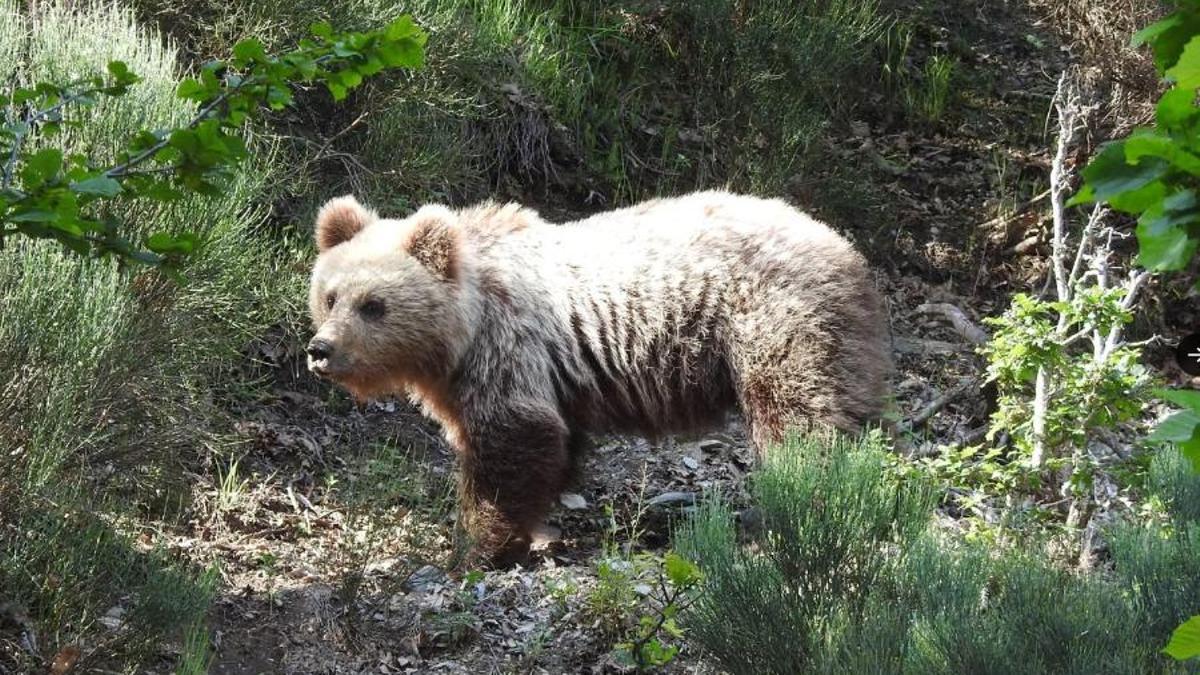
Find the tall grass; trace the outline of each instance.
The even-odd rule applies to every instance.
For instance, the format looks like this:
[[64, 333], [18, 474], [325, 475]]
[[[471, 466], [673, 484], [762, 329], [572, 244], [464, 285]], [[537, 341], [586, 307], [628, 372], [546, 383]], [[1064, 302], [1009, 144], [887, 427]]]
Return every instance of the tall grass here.
[[740, 542], [728, 509], [711, 501], [677, 533], [677, 547], [700, 564], [706, 576], [704, 593], [686, 620], [692, 638], [730, 673], [1155, 673], [1181, 670], [1159, 653], [1174, 626], [1200, 609], [1200, 526], [1192, 517], [1195, 506], [1180, 499], [1200, 489], [1200, 477], [1178, 469], [1181, 460], [1169, 452], [1156, 459], [1153, 474], [1173, 513], [1170, 526], [1129, 524], [1111, 530], [1112, 568], [1087, 575], [1059, 569], [1034, 552], [992, 549], [958, 542], [927, 527], [929, 507], [923, 488], [890, 475], [883, 451], [871, 441], [850, 445], [807, 440], [778, 449], [751, 486], [763, 528]]
[[319, 95], [305, 102], [309, 118], [285, 129], [286, 136], [307, 138], [294, 147], [310, 152], [336, 134], [336, 142], [294, 182], [319, 197], [349, 190], [363, 192], [382, 207], [402, 209], [431, 198], [459, 203], [496, 194], [543, 197], [550, 194], [622, 203], [657, 195], [722, 185], [779, 195], [820, 156], [816, 141], [867, 92], [857, 75], [870, 67], [872, 44], [882, 33], [884, 19], [875, 0], [704, 0], [688, 3], [615, 3], [598, 0], [351, 0], [339, 3], [232, 0], [228, 2], [135, 2], [172, 34], [188, 41], [197, 59], [220, 56], [236, 36], [247, 31], [270, 42], [294, 39], [315, 19], [351, 26], [410, 12], [431, 32], [426, 69], [368, 87], [347, 110], [331, 111]]
[[[223, 198], [188, 199], [167, 205], [132, 203], [111, 212], [135, 237], [152, 229], [192, 230], [203, 243], [181, 286], [150, 270], [119, 269], [113, 261], [76, 257], [47, 242], [10, 240], [0, 254], [0, 432], [0, 585], [5, 601], [14, 602], [33, 618], [45, 652], [69, 644], [103, 644], [104, 649], [84, 654], [92, 661], [131, 669], [163, 642], [202, 620], [212, 589], [158, 553], [137, 552], [114, 524], [133, 514], [161, 516], [186, 498], [181, 469], [222, 438], [224, 424], [213, 394], [234, 385], [223, 371], [246, 342], [272, 323], [292, 318], [303, 280], [279, 242], [262, 236], [264, 186], [270, 181], [269, 158], [236, 175]], [[109, 60], [121, 59], [144, 79], [125, 97], [101, 100], [94, 108], [67, 111], [83, 124], [53, 139], [33, 139], [34, 146], [53, 143], [68, 152], [83, 152], [100, 163], [111, 160], [122, 143], [137, 130], [167, 128], [189, 117], [189, 106], [173, 95], [181, 70], [173, 46], [155, 31], [139, 25], [131, 12], [103, 3], [40, 3], [28, 12], [9, 0], [0, 0], [0, 82], [21, 86], [43, 81], [64, 82], [102, 71]], [[97, 621], [114, 606], [127, 613], [130, 629], [112, 630]], [[32, 660], [14, 665], [17, 671], [39, 666]], [[272, 148], [259, 143], [260, 156], [269, 157]]]

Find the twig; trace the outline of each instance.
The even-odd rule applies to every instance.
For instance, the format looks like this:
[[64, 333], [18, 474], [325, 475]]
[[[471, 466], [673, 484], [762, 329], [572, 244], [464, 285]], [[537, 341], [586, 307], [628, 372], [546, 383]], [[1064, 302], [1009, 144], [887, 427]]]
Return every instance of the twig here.
[[936, 398], [909, 419], [900, 425], [902, 430], [909, 431], [920, 427], [927, 423], [933, 416], [951, 402], [959, 398], [968, 392], [979, 387], [979, 378], [969, 377], [961, 381], [955, 386]]
[[1051, 190], [1048, 189], [1015, 206], [1011, 212], [994, 217], [975, 226], [975, 229], [989, 228], [998, 225], [1006, 223], [1014, 219], [1026, 211], [1033, 206], [1042, 201], [1051, 195]]
[[947, 303], [926, 303], [917, 307], [915, 311], [919, 313], [940, 314], [949, 321], [957, 333], [970, 342], [976, 344], [986, 343], [989, 339], [987, 332], [975, 325], [965, 314], [962, 310], [955, 306]]
[[1073, 265], [1068, 278], [1068, 283], [1073, 285], [1081, 280], [1082, 262], [1087, 251], [1092, 248], [1094, 235], [1097, 228], [1107, 212], [1101, 203], [1097, 203], [1090, 216], [1083, 230]]
[[103, 87], [94, 87], [78, 91], [62, 97], [59, 102], [47, 108], [33, 113], [25, 118], [24, 122], [27, 127], [26, 131], [15, 135], [9, 157], [4, 166], [3, 177], [0, 183], [0, 188], [7, 189], [11, 187], [13, 174], [20, 149], [28, 134], [28, 130], [69, 105], [78, 101], [86, 96], [99, 92]]
[[1065, 210], [1063, 197], [1067, 187], [1065, 175], [1065, 162], [1068, 146], [1074, 134], [1072, 126], [1074, 116], [1071, 97], [1067, 89], [1065, 73], [1060, 76], [1054, 101], [1054, 106], [1058, 114], [1059, 130], [1056, 152], [1051, 165], [1050, 183], [1053, 233], [1052, 260], [1058, 300], [1064, 302], [1068, 301], [1069, 290], [1063, 257], [1065, 246]]
[[[170, 141], [169, 137], [162, 139], [126, 161], [107, 170], [102, 174], [107, 178], [117, 178], [127, 176], [130, 170], [150, 159], [159, 151], [168, 146]], [[251, 79], [248, 77], [232, 87], [224, 91], [217, 97], [201, 108], [195, 117], [186, 125], [186, 129], [193, 129], [206, 120], [216, 107], [225, 102], [231, 94], [245, 85]]]

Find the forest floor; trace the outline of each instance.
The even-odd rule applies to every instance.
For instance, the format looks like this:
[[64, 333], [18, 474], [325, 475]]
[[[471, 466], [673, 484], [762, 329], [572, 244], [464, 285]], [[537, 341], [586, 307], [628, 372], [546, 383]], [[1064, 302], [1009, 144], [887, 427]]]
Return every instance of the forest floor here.
[[[458, 542], [453, 525], [452, 458], [436, 428], [400, 399], [356, 407], [302, 370], [299, 335], [266, 336], [247, 348], [246, 376], [273, 378], [271, 396], [229, 403], [239, 421], [234, 431], [244, 440], [240, 462], [199, 475], [188, 522], [167, 532], [170, 549], [203, 564], [218, 560], [223, 590], [211, 613], [216, 654], [212, 673], [580, 673], [625, 672], [612, 655], [613, 646], [649, 603], [642, 579], [622, 566], [639, 552], [662, 552], [669, 542], [671, 522], [688, 508], [688, 496], [714, 490], [738, 503], [753, 459], [736, 419], [712, 434], [650, 442], [632, 438], [598, 438], [581, 483], [550, 517], [561, 536], [524, 568], [449, 577]], [[851, 227], [859, 245], [874, 252], [880, 284], [889, 300], [897, 365], [894, 408], [897, 419], [912, 419], [949, 391], [956, 394], [902, 441], [910, 453], [981, 438], [989, 407], [974, 379], [983, 371], [973, 343], [932, 304], [956, 306], [973, 324], [1002, 311], [1011, 293], [1040, 286], [1046, 248], [1045, 199], [1051, 143], [1045, 126], [1058, 74], [1069, 58], [1029, 16], [1007, 3], [978, 3], [968, 31], [959, 25], [934, 26], [951, 39], [959, 61], [953, 104], [937, 123], [916, 124], [863, 107], [830, 153], [860, 170], [881, 205], [879, 227]], [[701, 655], [685, 645], [670, 672], [717, 672]]]

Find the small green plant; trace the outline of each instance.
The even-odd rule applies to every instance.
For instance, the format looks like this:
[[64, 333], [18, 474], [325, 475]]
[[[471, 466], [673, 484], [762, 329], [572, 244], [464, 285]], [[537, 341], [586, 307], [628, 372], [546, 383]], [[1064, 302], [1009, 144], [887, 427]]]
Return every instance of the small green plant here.
[[234, 510], [241, 504], [247, 493], [250, 480], [239, 476], [239, 459], [232, 459], [224, 470], [218, 467], [217, 472], [218, 481], [216, 507], [218, 513], [224, 513]]
[[908, 117], [936, 123], [943, 117], [951, 97], [953, 79], [958, 61], [952, 56], [944, 54], [932, 54], [919, 69], [913, 66], [910, 53], [913, 39], [913, 28], [909, 23], [895, 22], [877, 39], [882, 52], [880, 72], [883, 87], [899, 100]]
[[[1138, 395], [1147, 383], [1147, 373], [1138, 363], [1138, 350], [1118, 345], [1098, 360], [1094, 349], [1080, 349], [1080, 342], [1097, 332], [1105, 336], [1131, 322], [1127, 290], [1090, 287], [1073, 294], [1069, 303], [1042, 301], [1025, 294], [1014, 295], [1010, 308], [1002, 316], [986, 320], [996, 330], [983, 351], [989, 362], [988, 375], [1000, 388], [999, 409], [993, 417], [991, 435], [1008, 430], [1023, 461], [1032, 469], [1059, 469], [1064, 462], [1085, 459], [1060, 456], [1060, 447], [1082, 447], [1093, 428], [1109, 428], [1133, 418], [1142, 407]], [[1044, 395], [1050, 405], [1042, 421], [1035, 420], [1034, 401], [1039, 371], [1051, 389]], [[1090, 468], [1082, 465], [1072, 469], [1081, 481]]]
[[480, 619], [475, 610], [479, 597], [476, 593], [476, 588], [485, 580], [485, 574], [477, 569], [466, 573], [458, 584], [445, 611], [439, 611], [427, 616], [428, 631], [432, 639], [445, 647], [454, 647], [466, 644], [480, 631]]
[[[448, 475], [438, 473], [417, 458], [418, 449], [391, 442], [368, 445], [350, 464], [350, 470], [339, 480], [331, 476], [327, 480], [328, 494], [341, 504], [345, 535], [336, 561], [341, 577], [339, 596], [348, 607], [355, 603], [365, 581], [367, 567], [385, 545], [402, 548], [408, 561], [407, 572], [412, 573], [423, 563], [447, 568], [450, 562], [441, 558], [446, 536], [446, 517], [454, 506], [453, 487]], [[396, 573], [395, 578], [404, 579], [408, 574]]]
[[935, 122], [940, 120], [943, 116], [950, 98], [952, 81], [956, 68], [957, 60], [950, 56], [937, 54], [930, 57], [924, 65], [922, 83], [915, 101], [910, 104], [918, 111], [921, 117], [928, 121]]
[[[293, 101], [292, 83], [321, 82], [338, 101], [368, 77], [388, 68], [421, 66], [426, 36], [407, 15], [374, 32], [337, 34], [328, 24], [315, 24], [310, 38], [301, 41], [296, 49], [280, 55], [268, 55], [260, 41], [250, 38], [235, 44], [231, 59], [204, 64], [198, 76], [181, 82], [176, 95], [197, 105], [193, 118], [175, 129], [141, 130], [110, 163], [81, 153], [68, 154], [45, 143], [65, 129], [83, 124], [71, 115], [73, 108], [95, 105], [100, 97], [124, 97], [141, 79], [122, 61], [109, 61], [106, 74], [68, 83], [41, 82], [0, 95], [0, 244], [13, 235], [56, 240], [75, 253], [115, 254], [121, 259], [170, 268], [195, 249], [199, 242], [194, 232], [152, 232], [137, 244], [123, 235], [121, 224], [106, 214], [104, 205], [116, 200], [176, 201], [186, 194], [221, 195], [221, 183], [249, 153], [238, 131], [257, 117], [263, 107], [278, 111]], [[41, 147], [33, 151], [26, 147], [36, 140]]]
[[629, 641], [617, 644], [616, 651], [619, 660], [636, 667], [639, 672], [644, 672], [651, 668], [661, 668], [673, 661], [678, 654], [680, 647], [673, 643], [684, 638], [684, 632], [677, 622], [677, 617], [692, 603], [692, 595], [702, 580], [702, 574], [695, 564], [675, 552], [670, 552], [657, 562], [658, 573], [657, 588], [658, 595], [651, 612], [641, 615]]
[[1013, 444], [1010, 459], [1019, 470], [1020, 491], [1045, 503], [1065, 499], [1069, 504], [1065, 526], [1078, 531], [1087, 525], [1092, 511], [1091, 495], [1098, 464], [1089, 447], [1098, 432], [1135, 420], [1148, 393], [1150, 376], [1139, 362], [1139, 348], [1124, 341], [1125, 328], [1132, 320], [1139, 292], [1149, 278], [1148, 272], [1132, 269], [1120, 284], [1110, 266], [1114, 233], [1103, 225], [1106, 212], [1097, 206], [1078, 233], [1072, 232], [1065, 202], [1070, 180], [1065, 165], [1068, 149], [1081, 127], [1083, 105], [1064, 76], [1055, 99], [1059, 129], [1055, 155], [1051, 167], [1052, 249], [1047, 287], [1053, 287], [1053, 300], [1019, 292], [1002, 316], [986, 319], [995, 332], [981, 351], [988, 361], [988, 376], [998, 389], [998, 407], [992, 418], [988, 438], [993, 441], [1003, 432]]

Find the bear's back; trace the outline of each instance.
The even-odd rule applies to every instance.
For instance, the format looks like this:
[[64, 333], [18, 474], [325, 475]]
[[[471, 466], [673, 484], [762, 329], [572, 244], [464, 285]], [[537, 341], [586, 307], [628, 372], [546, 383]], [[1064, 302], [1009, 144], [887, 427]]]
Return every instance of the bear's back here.
[[480, 280], [490, 302], [483, 351], [504, 354], [523, 369], [521, 376], [555, 391], [555, 397], [587, 427], [624, 429], [653, 433], [692, 428], [729, 406], [735, 392], [727, 361], [731, 324], [769, 300], [789, 316], [804, 316], [820, 307], [854, 302], [868, 275], [862, 257], [832, 230], [781, 202], [706, 191], [674, 199], [658, 200], [557, 226], [527, 216], [520, 227], [502, 225], [503, 233], [491, 232], [477, 240]]

